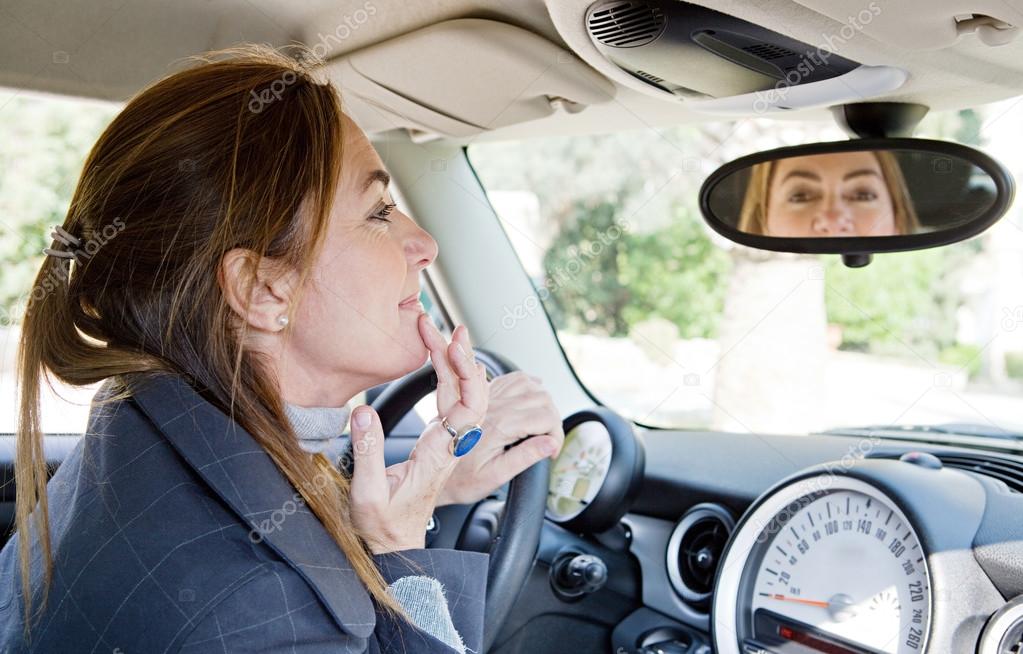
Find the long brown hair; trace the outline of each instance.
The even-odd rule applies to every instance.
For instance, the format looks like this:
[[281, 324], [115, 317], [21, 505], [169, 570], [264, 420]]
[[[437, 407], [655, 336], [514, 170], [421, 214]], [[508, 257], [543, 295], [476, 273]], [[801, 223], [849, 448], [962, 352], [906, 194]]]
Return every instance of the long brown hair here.
[[[746, 189], [737, 229], [743, 232], [762, 235], [767, 235], [767, 212], [771, 182], [776, 166], [777, 161], [768, 161], [753, 166]], [[900, 235], [914, 234], [919, 228], [919, 221], [905, 179], [895, 155], [888, 151], [872, 151], [878, 163], [892, 202], [896, 233]]]
[[251, 434], [298, 491], [346, 555], [373, 598], [386, 610], [405, 615], [391, 596], [364, 540], [350, 528], [349, 483], [323, 456], [304, 453], [285, 415], [277, 381], [245, 342], [246, 323], [235, 316], [224, 299], [217, 278], [223, 254], [238, 246], [300, 271], [305, 277], [324, 234], [342, 161], [342, 108], [336, 88], [316, 81], [302, 59], [264, 46], [251, 46], [198, 56], [198, 64], [162, 79], [135, 96], [105, 130], [89, 154], [53, 250], [74, 252], [74, 259], [46, 256], [27, 304], [19, 353], [20, 401], [16, 467], [17, 519], [26, 631], [30, 623], [30, 522], [33, 518], [44, 560], [44, 608], [52, 573], [45, 465], [39, 410], [40, 384], [51, 377], [78, 387], [128, 373], [167, 371], [183, 376]]

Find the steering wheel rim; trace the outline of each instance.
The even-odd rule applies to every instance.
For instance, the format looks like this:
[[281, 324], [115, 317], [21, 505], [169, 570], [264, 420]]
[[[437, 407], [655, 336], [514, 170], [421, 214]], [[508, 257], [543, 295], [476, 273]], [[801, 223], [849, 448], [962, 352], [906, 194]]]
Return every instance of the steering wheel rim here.
[[[490, 543], [484, 626], [483, 653], [491, 648], [527, 578], [537, 554], [545, 513], [546, 500], [549, 483], [549, 459], [544, 458], [511, 480], [502, 518], [496, 533]], [[379, 415], [385, 437], [418, 401], [437, 388], [437, 375], [429, 363], [418, 370], [389, 385], [371, 404]], [[491, 378], [517, 370], [513, 364], [495, 353], [479, 348], [474, 348], [475, 359], [483, 364]]]

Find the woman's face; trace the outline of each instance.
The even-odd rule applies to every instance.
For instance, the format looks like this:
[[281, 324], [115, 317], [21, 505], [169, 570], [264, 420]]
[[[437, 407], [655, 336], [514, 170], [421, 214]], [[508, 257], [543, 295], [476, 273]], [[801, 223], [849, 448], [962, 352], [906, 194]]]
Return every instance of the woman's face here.
[[399, 377], [423, 365], [428, 354], [419, 334], [417, 319], [423, 309], [418, 300], [420, 289], [419, 274], [438, 255], [438, 247], [432, 236], [394, 206], [388, 187], [389, 178], [380, 159], [364, 133], [346, 116], [341, 178], [320, 253], [315, 260], [288, 333], [285, 360], [291, 371], [281, 371], [288, 377], [303, 376], [305, 384], [326, 386], [342, 378], [350, 386], [342, 402], [361, 390]]
[[770, 183], [767, 207], [767, 234], [772, 236], [793, 237], [879, 236], [897, 234], [892, 200], [882, 170], [875, 156], [869, 152], [851, 152], [787, 158], [776, 163]]

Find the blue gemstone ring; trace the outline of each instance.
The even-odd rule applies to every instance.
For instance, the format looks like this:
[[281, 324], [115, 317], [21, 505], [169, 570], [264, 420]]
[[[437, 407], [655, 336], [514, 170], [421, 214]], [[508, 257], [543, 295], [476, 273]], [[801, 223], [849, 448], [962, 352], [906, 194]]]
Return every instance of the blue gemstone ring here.
[[478, 425], [472, 425], [464, 429], [461, 433], [449, 424], [445, 416], [441, 421], [442, 426], [446, 429], [451, 436], [450, 449], [451, 453], [456, 457], [460, 457], [468, 454], [479, 441], [483, 434], [482, 428]]

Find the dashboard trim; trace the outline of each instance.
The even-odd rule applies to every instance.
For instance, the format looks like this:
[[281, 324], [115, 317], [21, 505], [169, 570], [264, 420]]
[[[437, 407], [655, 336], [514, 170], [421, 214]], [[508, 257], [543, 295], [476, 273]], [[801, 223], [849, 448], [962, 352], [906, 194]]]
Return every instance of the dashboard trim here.
[[639, 562], [642, 575], [642, 600], [644, 605], [661, 612], [674, 619], [705, 632], [710, 632], [710, 619], [708, 613], [699, 610], [683, 601], [671, 585], [667, 574], [665, 552], [676, 522], [630, 513], [622, 518], [622, 522], [628, 526], [632, 534], [629, 546], [629, 550]]

